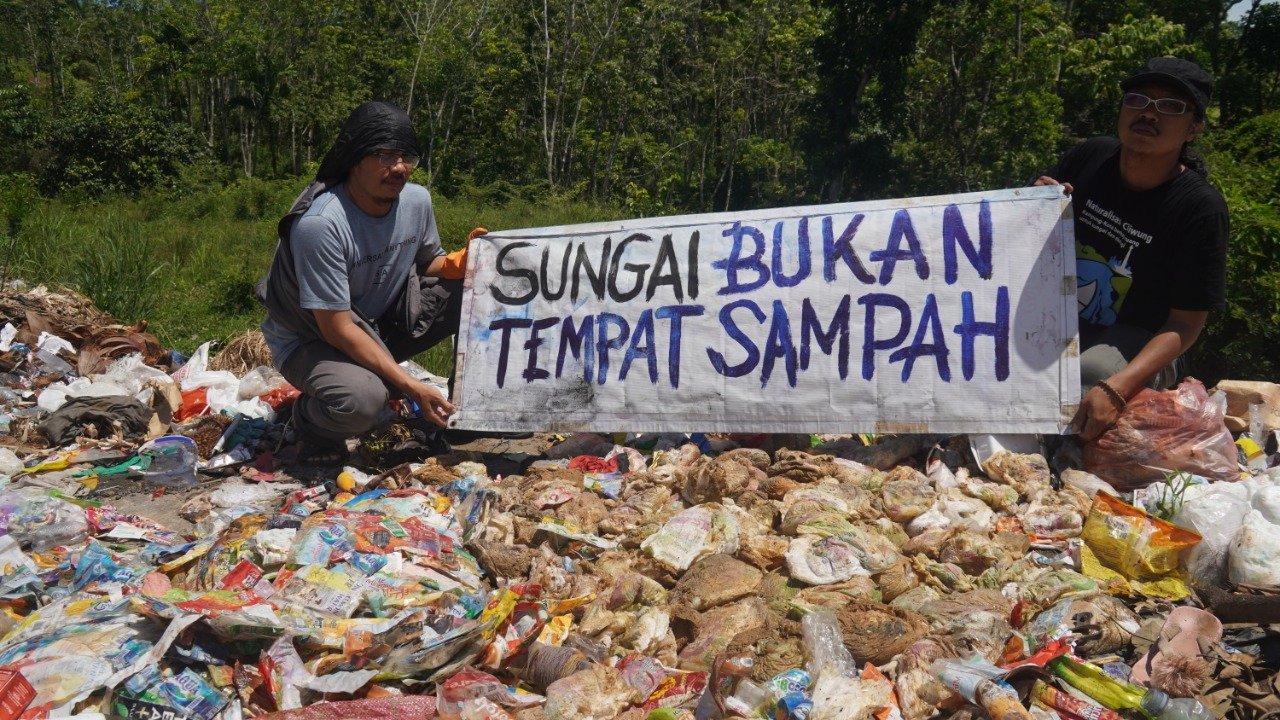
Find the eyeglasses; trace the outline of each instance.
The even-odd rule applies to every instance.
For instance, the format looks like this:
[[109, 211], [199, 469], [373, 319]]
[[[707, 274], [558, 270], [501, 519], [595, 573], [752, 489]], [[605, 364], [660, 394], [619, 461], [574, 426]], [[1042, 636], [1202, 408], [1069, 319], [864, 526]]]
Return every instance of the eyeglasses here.
[[1188, 110], [1188, 103], [1180, 99], [1174, 98], [1164, 98], [1154, 99], [1138, 93], [1125, 93], [1122, 98], [1122, 106], [1134, 110], [1142, 110], [1154, 104], [1157, 111], [1165, 115], [1182, 115]]
[[390, 149], [377, 149], [371, 153], [378, 158], [381, 166], [385, 168], [392, 168], [400, 162], [404, 162], [408, 166], [411, 171], [416, 168], [420, 161], [419, 156]]

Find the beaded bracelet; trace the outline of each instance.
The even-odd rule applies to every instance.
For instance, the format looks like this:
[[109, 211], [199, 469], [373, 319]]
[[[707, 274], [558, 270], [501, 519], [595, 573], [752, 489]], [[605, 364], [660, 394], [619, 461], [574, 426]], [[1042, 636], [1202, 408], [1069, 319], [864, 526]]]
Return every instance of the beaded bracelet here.
[[1095, 387], [1102, 389], [1116, 407], [1117, 411], [1123, 411], [1128, 404], [1124, 397], [1104, 380], [1099, 380], [1095, 385]]

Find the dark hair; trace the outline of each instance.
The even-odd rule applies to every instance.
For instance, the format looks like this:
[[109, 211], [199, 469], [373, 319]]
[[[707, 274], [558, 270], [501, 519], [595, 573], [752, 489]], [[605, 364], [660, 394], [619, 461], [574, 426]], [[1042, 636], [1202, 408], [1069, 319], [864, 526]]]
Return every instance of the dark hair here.
[[[1206, 160], [1191, 147], [1191, 141], [1183, 144], [1178, 161], [1190, 170], [1207, 179], [1209, 172]], [[1193, 102], [1191, 106], [1194, 110], [1194, 117], [1196, 121], [1202, 123], [1206, 123], [1206, 116], [1204, 108]]]
[[1190, 147], [1191, 143], [1188, 142], [1183, 145], [1179, 158], [1179, 162], [1190, 170], [1197, 173], [1204, 178], [1208, 177], [1209, 172], [1207, 164], [1203, 157], [1198, 154]]

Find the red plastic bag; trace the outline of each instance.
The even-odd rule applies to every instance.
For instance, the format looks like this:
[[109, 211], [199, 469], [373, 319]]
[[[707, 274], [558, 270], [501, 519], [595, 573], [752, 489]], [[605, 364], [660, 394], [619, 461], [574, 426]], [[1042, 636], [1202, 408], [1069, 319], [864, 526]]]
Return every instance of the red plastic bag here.
[[301, 391], [291, 385], [286, 384], [258, 397], [274, 410], [279, 410], [283, 407], [291, 404], [301, 395]]
[[182, 393], [182, 405], [173, 418], [179, 422], [208, 413], [209, 409], [207, 399], [207, 388], [201, 387]]
[[1231, 435], [1224, 423], [1224, 411], [1219, 403], [1211, 402], [1203, 384], [1193, 378], [1187, 378], [1175, 389], [1164, 391], [1144, 389], [1131, 399], [1116, 424], [1084, 447], [1083, 459], [1086, 470], [1111, 483], [1119, 491], [1130, 491], [1163, 479], [1166, 472], [1184, 471], [1205, 477], [1211, 481], [1234, 481], [1239, 479], [1236, 449]]
[[618, 471], [618, 467], [616, 458], [606, 459], [600, 457], [588, 455], [580, 455], [571, 459], [568, 466], [572, 470], [577, 470], [586, 473], [609, 473]]

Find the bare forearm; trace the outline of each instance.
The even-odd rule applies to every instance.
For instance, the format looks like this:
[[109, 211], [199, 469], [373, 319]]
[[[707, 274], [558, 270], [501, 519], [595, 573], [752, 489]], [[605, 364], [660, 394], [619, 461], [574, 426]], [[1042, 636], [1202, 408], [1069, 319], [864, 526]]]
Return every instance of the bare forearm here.
[[1198, 338], [1204, 323], [1186, 322], [1169, 322], [1156, 333], [1129, 363], [1126, 367], [1111, 377], [1108, 381], [1115, 390], [1128, 399], [1144, 386], [1161, 370], [1166, 367], [1190, 348]]

